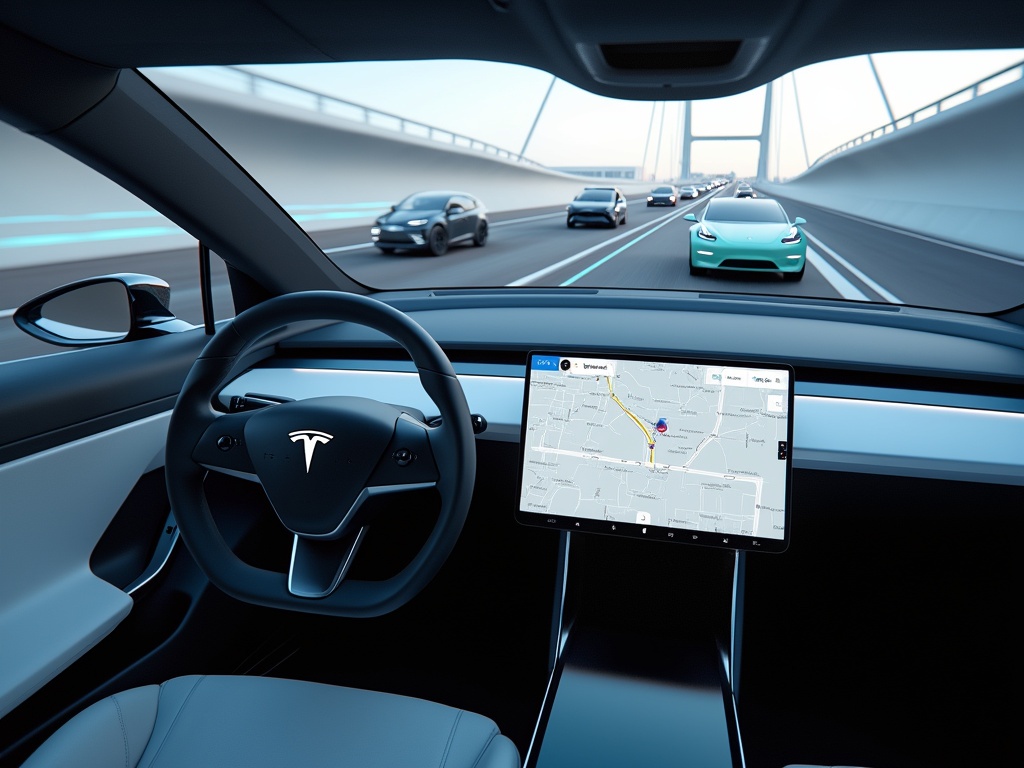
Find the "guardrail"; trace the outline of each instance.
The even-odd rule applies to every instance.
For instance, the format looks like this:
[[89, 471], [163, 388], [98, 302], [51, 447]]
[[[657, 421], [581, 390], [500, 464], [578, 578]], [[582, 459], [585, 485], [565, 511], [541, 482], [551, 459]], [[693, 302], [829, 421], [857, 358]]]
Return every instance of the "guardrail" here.
[[993, 91], [1024, 78], [1024, 60], [960, 90], [889, 123], [859, 136], [827, 152], [815, 160], [809, 167], [811, 168], [843, 152], [885, 135], [890, 134], [972, 100], [979, 96]]
[[430, 140], [456, 147], [477, 151], [491, 156], [540, 168], [544, 166], [517, 153], [468, 136], [301, 87], [253, 73], [239, 67], [226, 66], [199, 68], [174, 72], [178, 76], [183, 76], [285, 105], [306, 109], [323, 114], [350, 120], [370, 126]]

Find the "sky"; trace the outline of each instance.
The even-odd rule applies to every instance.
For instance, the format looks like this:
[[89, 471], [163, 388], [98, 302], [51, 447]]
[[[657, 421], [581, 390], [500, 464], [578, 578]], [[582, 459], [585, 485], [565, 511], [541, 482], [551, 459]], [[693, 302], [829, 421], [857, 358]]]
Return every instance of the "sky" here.
[[[632, 102], [599, 97], [535, 69], [491, 62], [421, 61], [248, 66], [250, 72], [478, 139], [525, 156], [547, 166], [642, 166], [644, 179], [674, 180], [678, 178], [684, 106], [678, 102]], [[773, 83], [773, 134], [769, 150], [769, 176], [785, 179], [797, 175], [812, 161], [836, 146], [889, 122], [886, 103], [874, 79], [868, 57], [862, 56], [811, 65]], [[1024, 50], [994, 51], [883, 53], [872, 57], [891, 110], [897, 119], [1024, 59]], [[694, 136], [759, 134], [766, 88], [730, 97], [693, 103], [692, 122]], [[698, 141], [693, 146], [691, 167], [694, 174], [752, 176], [757, 172], [758, 142]]]

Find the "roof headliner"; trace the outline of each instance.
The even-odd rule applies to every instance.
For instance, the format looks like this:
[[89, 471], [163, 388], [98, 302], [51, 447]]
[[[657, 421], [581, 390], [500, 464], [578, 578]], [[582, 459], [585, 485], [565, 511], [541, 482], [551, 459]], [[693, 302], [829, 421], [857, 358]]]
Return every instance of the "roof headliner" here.
[[115, 68], [160, 66], [314, 62], [360, 60], [460, 58], [510, 62], [544, 69], [587, 90], [617, 98], [664, 100], [710, 98], [743, 92], [809, 63], [852, 55], [893, 50], [1024, 47], [1024, 3], [1001, 0], [898, 0], [735, 0], [715, 5], [666, 4], [663, 0], [430, 0], [362, 0], [38, 0], [30, 3], [6, 3], [0, 10], [0, 22], [42, 43], [89, 62]]

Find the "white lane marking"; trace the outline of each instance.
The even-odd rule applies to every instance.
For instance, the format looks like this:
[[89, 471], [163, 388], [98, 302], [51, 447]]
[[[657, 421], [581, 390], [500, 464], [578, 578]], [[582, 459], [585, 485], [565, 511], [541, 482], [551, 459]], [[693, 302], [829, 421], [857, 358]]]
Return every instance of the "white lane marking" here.
[[542, 214], [518, 218], [499, 221], [493, 221], [489, 223], [492, 227], [510, 224], [522, 223], [551, 218], [564, 217], [565, 213], [564, 210], [552, 213]]
[[572, 255], [554, 264], [550, 265], [507, 284], [506, 287], [520, 287], [542, 278], [601, 249], [626, 238], [630, 237], [643, 230], [669, 220], [680, 217], [705, 200], [696, 200], [680, 210], [666, 214], [621, 234], [603, 241], [594, 246]]
[[870, 301], [869, 297], [858, 289], [814, 250], [809, 245], [806, 250], [806, 259], [832, 286], [846, 300]]
[[329, 254], [366, 248], [374, 246], [372, 242], [339, 247], [323, 249], [324, 254]]
[[[491, 228], [505, 225], [523, 223], [546, 219], [565, 217], [564, 211], [557, 211], [555, 212], [499, 221], [488, 221]], [[372, 242], [367, 243], [322, 249], [325, 254], [336, 253], [362, 249], [374, 246]]]
[[834, 259], [853, 274], [866, 285], [877, 293], [884, 299], [890, 303], [899, 304], [905, 303], [900, 299], [873, 280], [864, 273], [804, 229], [804, 232], [807, 236], [809, 241], [813, 242], [816, 246]]
[[11, 309], [0, 310], [0, 318], [3, 318], [11, 316], [17, 311], [15, 307]]

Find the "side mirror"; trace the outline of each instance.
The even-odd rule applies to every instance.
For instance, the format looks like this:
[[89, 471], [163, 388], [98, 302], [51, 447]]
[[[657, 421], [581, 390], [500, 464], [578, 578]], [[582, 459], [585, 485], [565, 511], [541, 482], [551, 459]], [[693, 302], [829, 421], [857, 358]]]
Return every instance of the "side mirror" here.
[[794, 221], [794, 225], [802, 225], [807, 223], [805, 219], [802, 217], [797, 216]]
[[129, 273], [121, 273], [77, 281], [47, 292], [25, 303], [14, 312], [13, 320], [21, 330], [37, 339], [60, 346], [99, 346], [193, 329], [192, 325], [176, 318], [169, 310], [170, 288], [166, 282], [151, 276]]
[[451, 204], [448, 208], [446, 212], [447, 215], [453, 215], [462, 213], [466, 210], [460, 205], [456, 204]]
[[693, 214], [692, 213], [688, 213], [684, 215], [684, 219], [688, 221], [694, 222], [698, 221], [697, 217]]

